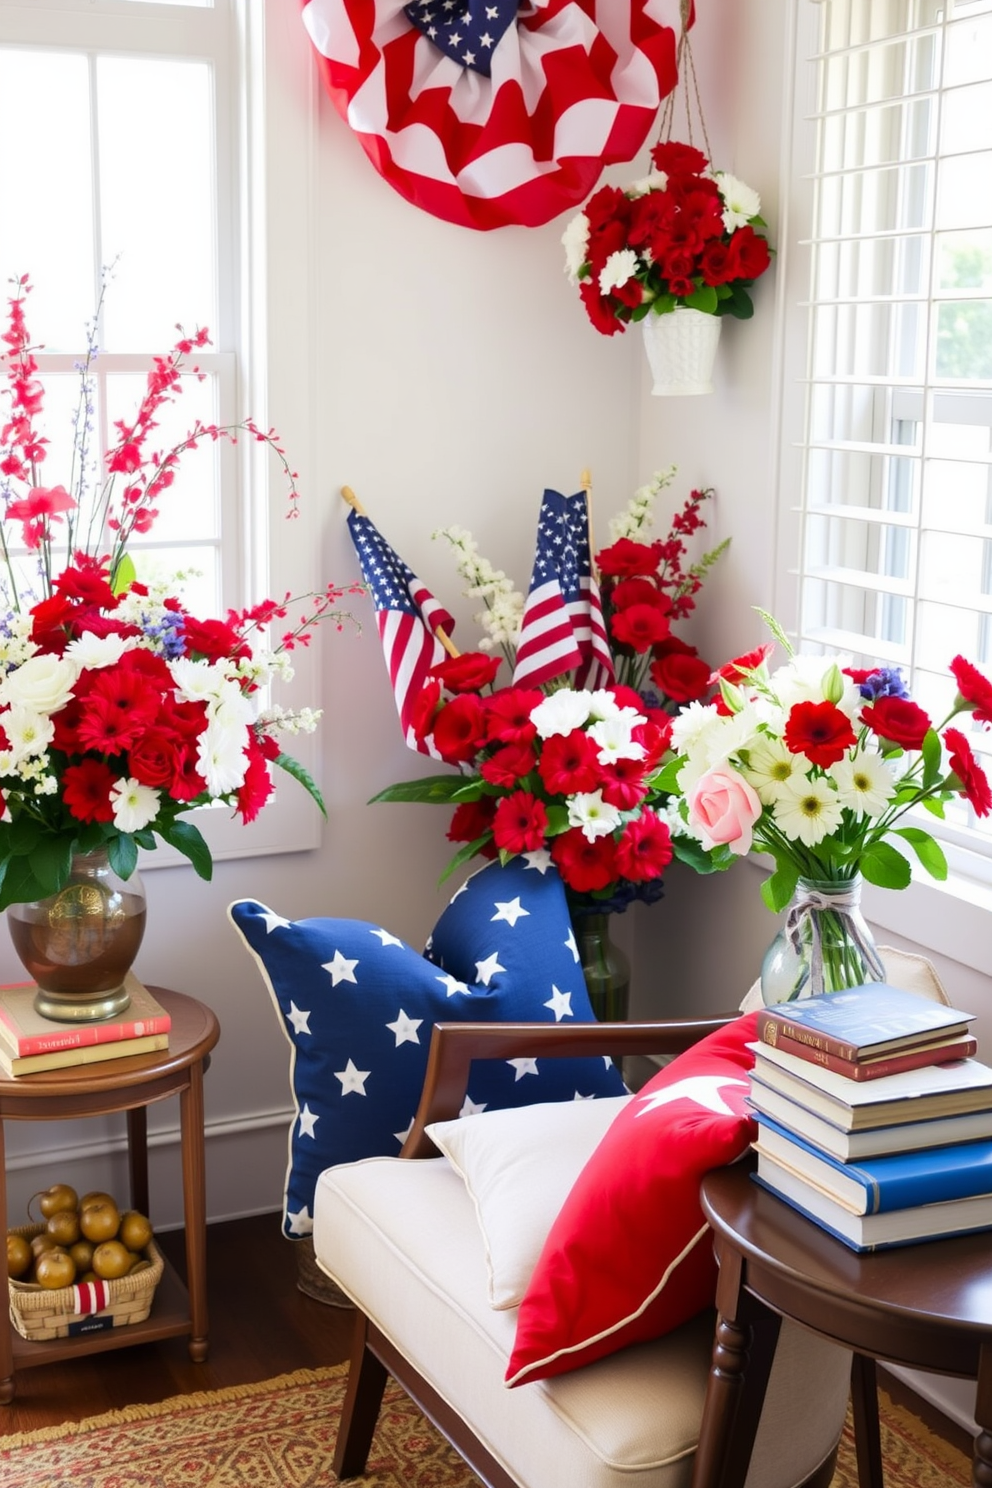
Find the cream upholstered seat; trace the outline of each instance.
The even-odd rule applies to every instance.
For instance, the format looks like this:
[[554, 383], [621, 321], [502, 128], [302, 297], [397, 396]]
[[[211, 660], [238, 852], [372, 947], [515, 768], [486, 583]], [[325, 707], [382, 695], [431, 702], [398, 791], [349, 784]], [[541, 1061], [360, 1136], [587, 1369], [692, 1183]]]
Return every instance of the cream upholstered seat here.
[[[467, 1184], [445, 1157], [422, 1160], [374, 1158], [325, 1170], [318, 1181], [314, 1230], [315, 1260], [358, 1307], [348, 1396], [334, 1466], [342, 1478], [363, 1472], [387, 1371], [396, 1376], [485, 1482], [499, 1488], [690, 1488], [713, 1345], [713, 1314], [705, 1311], [663, 1338], [632, 1346], [568, 1373], [509, 1389], [503, 1382], [515, 1332], [516, 1309], [494, 1309], [487, 1280], [492, 1261]], [[784, 1323], [761, 1418], [747, 1488], [790, 1488], [829, 1485], [849, 1392], [850, 1354]], [[423, 1126], [458, 1115], [469, 1061], [486, 1040], [490, 1057], [511, 1058], [557, 1042], [558, 1052], [673, 1053], [716, 1025], [589, 1025], [567, 1029], [518, 1025], [442, 1025], [436, 1028], [425, 1096], [404, 1155], [432, 1151]], [[540, 1202], [540, 1168], [533, 1169], [517, 1201], [524, 1207]], [[445, 1048], [454, 1055], [454, 1072], [446, 1068]]]

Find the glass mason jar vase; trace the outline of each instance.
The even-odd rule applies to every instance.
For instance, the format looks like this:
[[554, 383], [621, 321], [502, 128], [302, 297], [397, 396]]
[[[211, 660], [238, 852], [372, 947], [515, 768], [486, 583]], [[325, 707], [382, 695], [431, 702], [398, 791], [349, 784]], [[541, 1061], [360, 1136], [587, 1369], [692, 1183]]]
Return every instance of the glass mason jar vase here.
[[885, 970], [860, 909], [862, 881], [859, 873], [845, 881], [800, 879], [788, 909], [785, 924], [770, 945], [763, 959], [760, 982], [762, 999], [766, 1006], [885, 979]]
[[130, 999], [123, 982], [137, 955], [145, 929], [146, 903], [144, 887], [137, 872], [125, 881], [112, 870], [106, 849], [73, 855], [69, 879], [60, 891], [43, 899], [10, 905], [6, 913], [14, 951], [39, 989], [33, 1005], [40, 1014], [54, 1020], [76, 1022], [106, 1018], [124, 1011]]
[[610, 914], [595, 913], [572, 913], [572, 925], [580, 963], [593, 1011], [597, 1021], [607, 1022], [624, 1021], [628, 1018], [630, 985], [630, 964], [627, 956], [610, 938]]

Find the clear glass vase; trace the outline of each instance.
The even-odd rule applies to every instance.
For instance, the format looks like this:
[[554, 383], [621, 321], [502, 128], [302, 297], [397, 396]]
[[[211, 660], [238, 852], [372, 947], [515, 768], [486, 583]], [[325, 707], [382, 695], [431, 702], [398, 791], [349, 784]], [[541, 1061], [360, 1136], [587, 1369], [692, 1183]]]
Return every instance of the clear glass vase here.
[[40, 900], [10, 905], [6, 914], [14, 951], [39, 989], [33, 1005], [46, 1018], [73, 1022], [98, 1020], [123, 1012], [130, 999], [123, 982], [138, 953], [146, 923], [145, 889], [137, 872], [125, 881], [112, 870], [105, 848], [94, 852], [74, 855], [68, 881], [59, 892]]
[[885, 979], [885, 970], [860, 909], [862, 880], [859, 874], [845, 881], [800, 879], [787, 912], [785, 925], [774, 938], [763, 960], [760, 982], [763, 1003], [771, 1005]]
[[573, 913], [572, 926], [580, 962], [593, 1011], [597, 1021], [613, 1022], [626, 1020], [629, 1012], [630, 964], [626, 953], [614, 944], [610, 935], [610, 915], [606, 913]]

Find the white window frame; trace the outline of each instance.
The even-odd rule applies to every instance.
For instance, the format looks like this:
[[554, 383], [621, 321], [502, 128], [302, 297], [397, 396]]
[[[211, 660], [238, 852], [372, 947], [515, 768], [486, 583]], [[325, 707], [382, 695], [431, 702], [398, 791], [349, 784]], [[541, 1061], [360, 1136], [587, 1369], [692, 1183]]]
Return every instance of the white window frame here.
[[[309, 309], [314, 286], [313, 211], [317, 101], [315, 70], [289, 23], [300, 21], [280, 0], [215, 0], [209, 6], [103, 0], [0, 0], [0, 39], [6, 44], [60, 46], [70, 50], [201, 52], [216, 65], [218, 220], [230, 226], [235, 244], [220, 242], [218, 257], [238, 264], [237, 275], [218, 284], [218, 344], [235, 350], [199, 359], [221, 373], [225, 422], [251, 416], [261, 427], [276, 427], [303, 494], [300, 517], [287, 526], [285, 483], [277, 461], [263, 445], [246, 438], [220, 452], [241, 498], [240, 520], [226, 523], [221, 547], [226, 603], [239, 606], [269, 595], [304, 594], [324, 587], [316, 573], [313, 499], [307, 500], [308, 472], [314, 468], [309, 398], [298, 391], [314, 384], [300, 369], [313, 366]], [[280, 770], [274, 770], [275, 796], [249, 826], [222, 808], [204, 808], [191, 814], [217, 860], [308, 850], [321, 845], [321, 815], [307, 791]], [[294, 652], [294, 681], [279, 685], [276, 700], [285, 707], [319, 707], [317, 645]], [[318, 751], [316, 736], [302, 735], [284, 741], [287, 750], [316, 778]], [[188, 865], [183, 855], [162, 844], [140, 855], [140, 870]], [[106, 356], [105, 369], [112, 373], [117, 359]]]
[[[793, 0], [788, 10], [792, 34], [784, 55], [791, 66], [790, 86], [786, 86], [780, 222], [779, 337], [777, 364], [778, 425], [780, 433], [776, 487], [776, 556], [773, 610], [790, 634], [798, 633], [804, 511], [796, 493], [803, 491], [808, 312], [811, 277], [811, 227], [814, 207], [812, 167], [816, 159], [815, 111], [816, 107], [815, 65], [810, 62], [817, 45], [818, 0]], [[914, 881], [906, 891], [894, 892], [865, 884], [863, 903], [867, 917], [880, 929], [987, 974], [989, 917], [992, 912], [992, 858], [955, 844], [953, 829], [942, 841], [951, 867], [948, 879], [940, 884], [914, 867]]]

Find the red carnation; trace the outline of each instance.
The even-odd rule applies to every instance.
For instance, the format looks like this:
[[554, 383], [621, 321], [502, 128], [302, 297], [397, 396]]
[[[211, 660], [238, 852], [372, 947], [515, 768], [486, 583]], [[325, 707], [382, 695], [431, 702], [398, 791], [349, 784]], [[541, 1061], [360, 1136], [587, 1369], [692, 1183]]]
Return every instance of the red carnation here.
[[615, 845], [611, 836], [603, 836], [589, 842], [580, 828], [573, 828], [554, 838], [551, 847], [551, 855], [566, 885], [577, 892], [584, 893], [606, 888], [617, 876]]
[[53, 581], [53, 590], [68, 599], [101, 609], [110, 610], [116, 608], [120, 601], [111, 588], [106, 569], [97, 564], [86, 564], [77, 559], [76, 565], [65, 568]]
[[516, 791], [498, 802], [493, 822], [494, 841], [498, 849], [515, 854], [538, 850], [543, 846], [548, 826], [547, 812], [544, 803], [528, 792]]
[[949, 759], [950, 768], [961, 783], [962, 790], [978, 817], [988, 816], [992, 808], [992, 787], [982, 767], [977, 763], [966, 735], [951, 727], [945, 729], [944, 740], [950, 752]]
[[705, 285], [715, 286], [727, 283], [735, 277], [736, 262], [729, 245], [720, 238], [713, 238], [706, 243], [701, 255], [699, 269]]
[[826, 768], [842, 759], [846, 750], [858, 742], [849, 717], [829, 701], [815, 703], [807, 701], [794, 705], [790, 711], [783, 734], [783, 740], [788, 750], [795, 754], [803, 753], [815, 765]]
[[637, 819], [627, 824], [616, 848], [616, 863], [620, 875], [635, 882], [640, 882], [659, 877], [673, 858], [669, 826], [651, 810], [645, 809]]
[[531, 719], [532, 712], [543, 700], [544, 694], [537, 689], [507, 688], [499, 691], [484, 701], [488, 739], [495, 742], [528, 742], [536, 736], [536, 728]]
[[681, 652], [672, 652], [655, 659], [650, 668], [651, 678], [663, 693], [675, 702], [684, 703], [701, 699], [705, 694], [710, 684], [710, 665], [698, 656]]
[[705, 154], [697, 148], [681, 142], [669, 140], [656, 144], [651, 152], [652, 163], [657, 170], [665, 172], [670, 178], [691, 175], [698, 175], [707, 169], [709, 163]]
[[756, 648], [730, 661], [710, 674], [710, 682], [715, 683], [722, 678], [735, 685], [745, 680], [745, 674], [755, 670], [771, 655], [774, 649], [773, 643], [763, 643]]
[[500, 658], [487, 656], [479, 652], [466, 652], [459, 656], [450, 658], [431, 669], [431, 676], [437, 678], [448, 692], [454, 693], [479, 692], [484, 687], [491, 685], [501, 664]]
[[440, 757], [448, 763], [457, 763], [471, 761], [485, 740], [485, 718], [480, 699], [473, 695], [467, 694], [458, 696], [441, 708], [434, 722], [434, 741]]
[[604, 549], [597, 555], [596, 563], [602, 575], [617, 577], [651, 576], [656, 573], [658, 565], [657, 545], [639, 543], [627, 538], [620, 538], [612, 545]]
[[111, 789], [116, 783], [117, 778], [107, 764], [99, 760], [86, 758], [76, 764], [67, 766], [63, 774], [61, 790], [62, 801], [73, 817], [83, 822], [96, 821], [108, 822], [113, 820], [113, 808], [110, 798]]
[[873, 704], [863, 707], [861, 714], [862, 721], [876, 734], [906, 749], [919, 750], [926, 734], [932, 726], [930, 718], [924, 710], [911, 700], [889, 696], [880, 698]]
[[[474, 801], [460, 803], [454, 810], [446, 835], [449, 840], [456, 842], [474, 842], [491, 830], [497, 802], [491, 797], [486, 796]], [[489, 843], [482, 851], [484, 856], [495, 856], [495, 848]]]
[[736, 272], [730, 276], [753, 281], [766, 271], [770, 264], [770, 251], [766, 239], [758, 234], [749, 226], [744, 226], [734, 234], [731, 243], [731, 250], [736, 262]]
[[613, 614], [610, 620], [611, 633], [620, 644], [631, 646], [637, 653], [642, 653], [667, 637], [671, 625], [665, 613], [652, 605], [637, 603]]
[[640, 763], [645, 770], [651, 770], [656, 766], [670, 745], [673, 721], [671, 716], [662, 710], [651, 710], [651, 716], [642, 724], [635, 725], [631, 735], [634, 742], [642, 744], [646, 754]]
[[244, 824], [254, 821], [274, 790], [269, 769], [264, 753], [253, 736], [248, 747], [248, 761], [243, 782], [237, 792], [236, 808]]
[[672, 608], [670, 599], [653, 583], [647, 578], [639, 577], [630, 577], [622, 580], [610, 591], [610, 602], [615, 610], [624, 610], [635, 604], [648, 604], [658, 609], [664, 614], [669, 614]]
[[517, 742], [502, 746], [487, 760], [480, 766], [480, 773], [487, 782], [502, 788], [513, 788], [534, 769], [536, 762], [536, 753], [529, 743]]
[[992, 724], [992, 683], [976, 667], [961, 656], [956, 656], [950, 664], [950, 668], [955, 678], [961, 702], [969, 707], [977, 721], [986, 725]]
[[412, 703], [409, 716], [409, 724], [417, 740], [421, 742], [432, 732], [434, 721], [441, 701], [441, 683], [435, 678], [429, 678], [418, 695]]
[[597, 279], [588, 279], [581, 282], [579, 286], [580, 296], [592, 325], [602, 334], [611, 335], [625, 330], [624, 322], [617, 319], [612, 299], [600, 292]]
[[548, 792], [554, 795], [569, 795], [594, 791], [599, 781], [598, 747], [583, 729], [575, 728], [567, 735], [554, 735], [546, 740], [538, 764], [538, 771]]
[[211, 662], [246, 654], [247, 648], [238, 633], [224, 621], [213, 619], [202, 621], [186, 615], [183, 629], [186, 653], [202, 657]]

